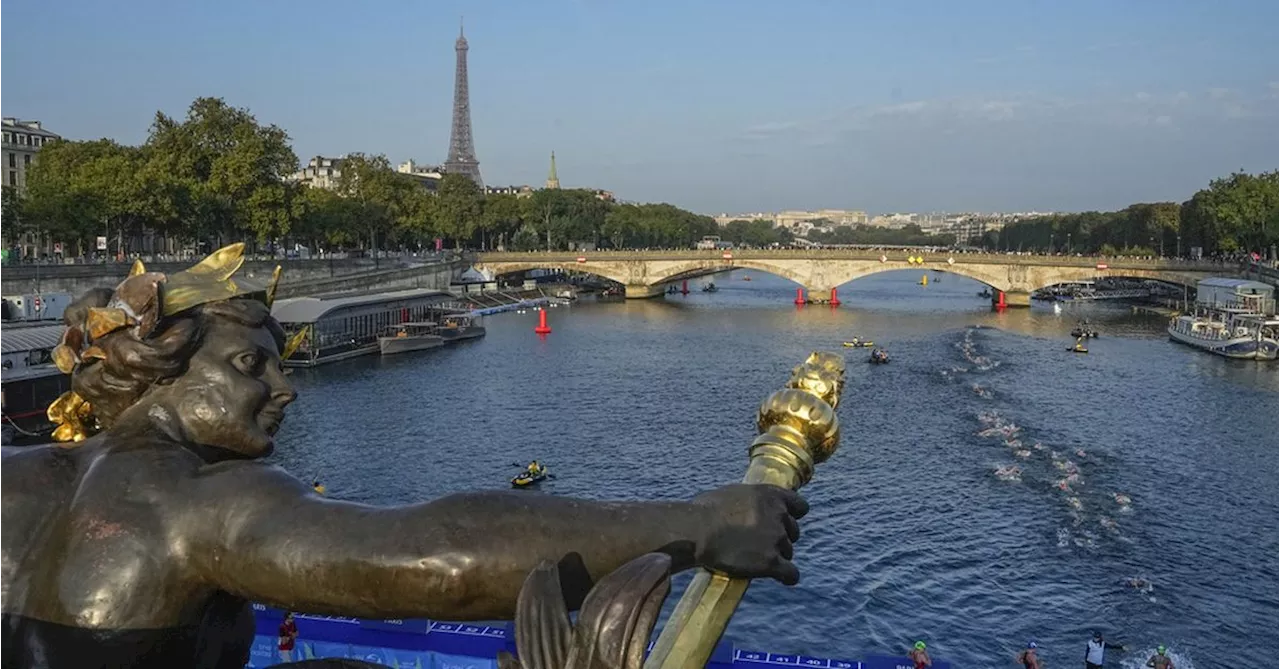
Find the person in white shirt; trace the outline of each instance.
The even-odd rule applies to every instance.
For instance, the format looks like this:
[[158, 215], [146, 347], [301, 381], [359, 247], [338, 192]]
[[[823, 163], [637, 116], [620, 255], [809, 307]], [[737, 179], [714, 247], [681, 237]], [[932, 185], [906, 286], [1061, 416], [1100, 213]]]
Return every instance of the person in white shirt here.
[[1086, 669], [1102, 669], [1104, 664], [1105, 658], [1104, 654], [1106, 649], [1115, 649], [1123, 652], [1126, 648], [1122, 645], [1105, 642], [1101, 631], [1095, 631], [1093, 639], [1087, 642], [1086, 657]]

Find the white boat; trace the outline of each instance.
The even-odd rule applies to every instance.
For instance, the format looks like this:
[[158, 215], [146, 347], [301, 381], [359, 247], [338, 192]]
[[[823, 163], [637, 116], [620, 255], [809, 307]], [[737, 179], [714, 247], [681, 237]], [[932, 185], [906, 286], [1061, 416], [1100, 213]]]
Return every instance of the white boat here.
[[433, 322], [404, 323], [395, 326], [389, 334], [378, 338], [381, 355], [388, 355], [442, 347], [446, 339], [437, 333], [439, 326]]
[[1197, 315], [1185, 315], [1172, 319], [1168, 327], [1169, 337], [1174, 341], [1199, 348], [1221, 356], [1236, 359], [1275, 361], [1278, 357], [1277, 333], [1280, 328], [1280, 322], [1277, 318], [1242, 309], [1212, 309]]

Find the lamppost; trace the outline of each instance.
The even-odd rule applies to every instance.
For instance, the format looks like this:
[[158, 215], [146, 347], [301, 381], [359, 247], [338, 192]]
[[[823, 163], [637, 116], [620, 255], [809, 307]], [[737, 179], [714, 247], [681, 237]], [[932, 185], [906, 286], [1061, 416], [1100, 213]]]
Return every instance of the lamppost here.
[[1181, 258], [1181, 236], [1180, 231], [1176, 237], [1177, 242], [1176, 251], [1176, 257]]
[[1066, 251], [1067, 255], [1071, 255], [1072, 250], [1071, 237], [1072, 237], [1071, 233], [1067, 233], [1067, 247]]

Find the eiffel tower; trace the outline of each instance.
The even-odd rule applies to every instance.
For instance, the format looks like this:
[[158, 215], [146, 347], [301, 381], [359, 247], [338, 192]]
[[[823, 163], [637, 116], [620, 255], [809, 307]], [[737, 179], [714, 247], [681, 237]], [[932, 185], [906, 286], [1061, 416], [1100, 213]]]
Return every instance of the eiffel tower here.
[[473, 140], [469, 100], [467, 60], [468, 44], [460, 24], [460, 34], [455, 44], [456, 56], [455, 87], [451, 135], [448, 156], [443, 166], [446, 173], [462, 174], [470, 178], [483, 190], [484, 186], [475, 152]]

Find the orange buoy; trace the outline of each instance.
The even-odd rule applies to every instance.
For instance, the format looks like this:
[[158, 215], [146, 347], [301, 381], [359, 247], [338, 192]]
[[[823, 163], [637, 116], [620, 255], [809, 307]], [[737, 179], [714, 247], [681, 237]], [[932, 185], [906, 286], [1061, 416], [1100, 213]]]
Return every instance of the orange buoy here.
[[797, 305], [802, 305], [806, 304], [803, 292], [803, 288], [797, 288], [796, 299], [795, 297], [794, 303]]
[[544, 307], [540, 312], [539, 325], [535, 327], [534, 332], [540, 335], [543, 335], [551, 333], [551, 329], [547, 323], [547, 313]]
[[841, 303], [838, 297], [838, 293], [837, 288], [833, 287], [831, 290], [831, 295], [829, 303], [831, 307], [838, 307]]

